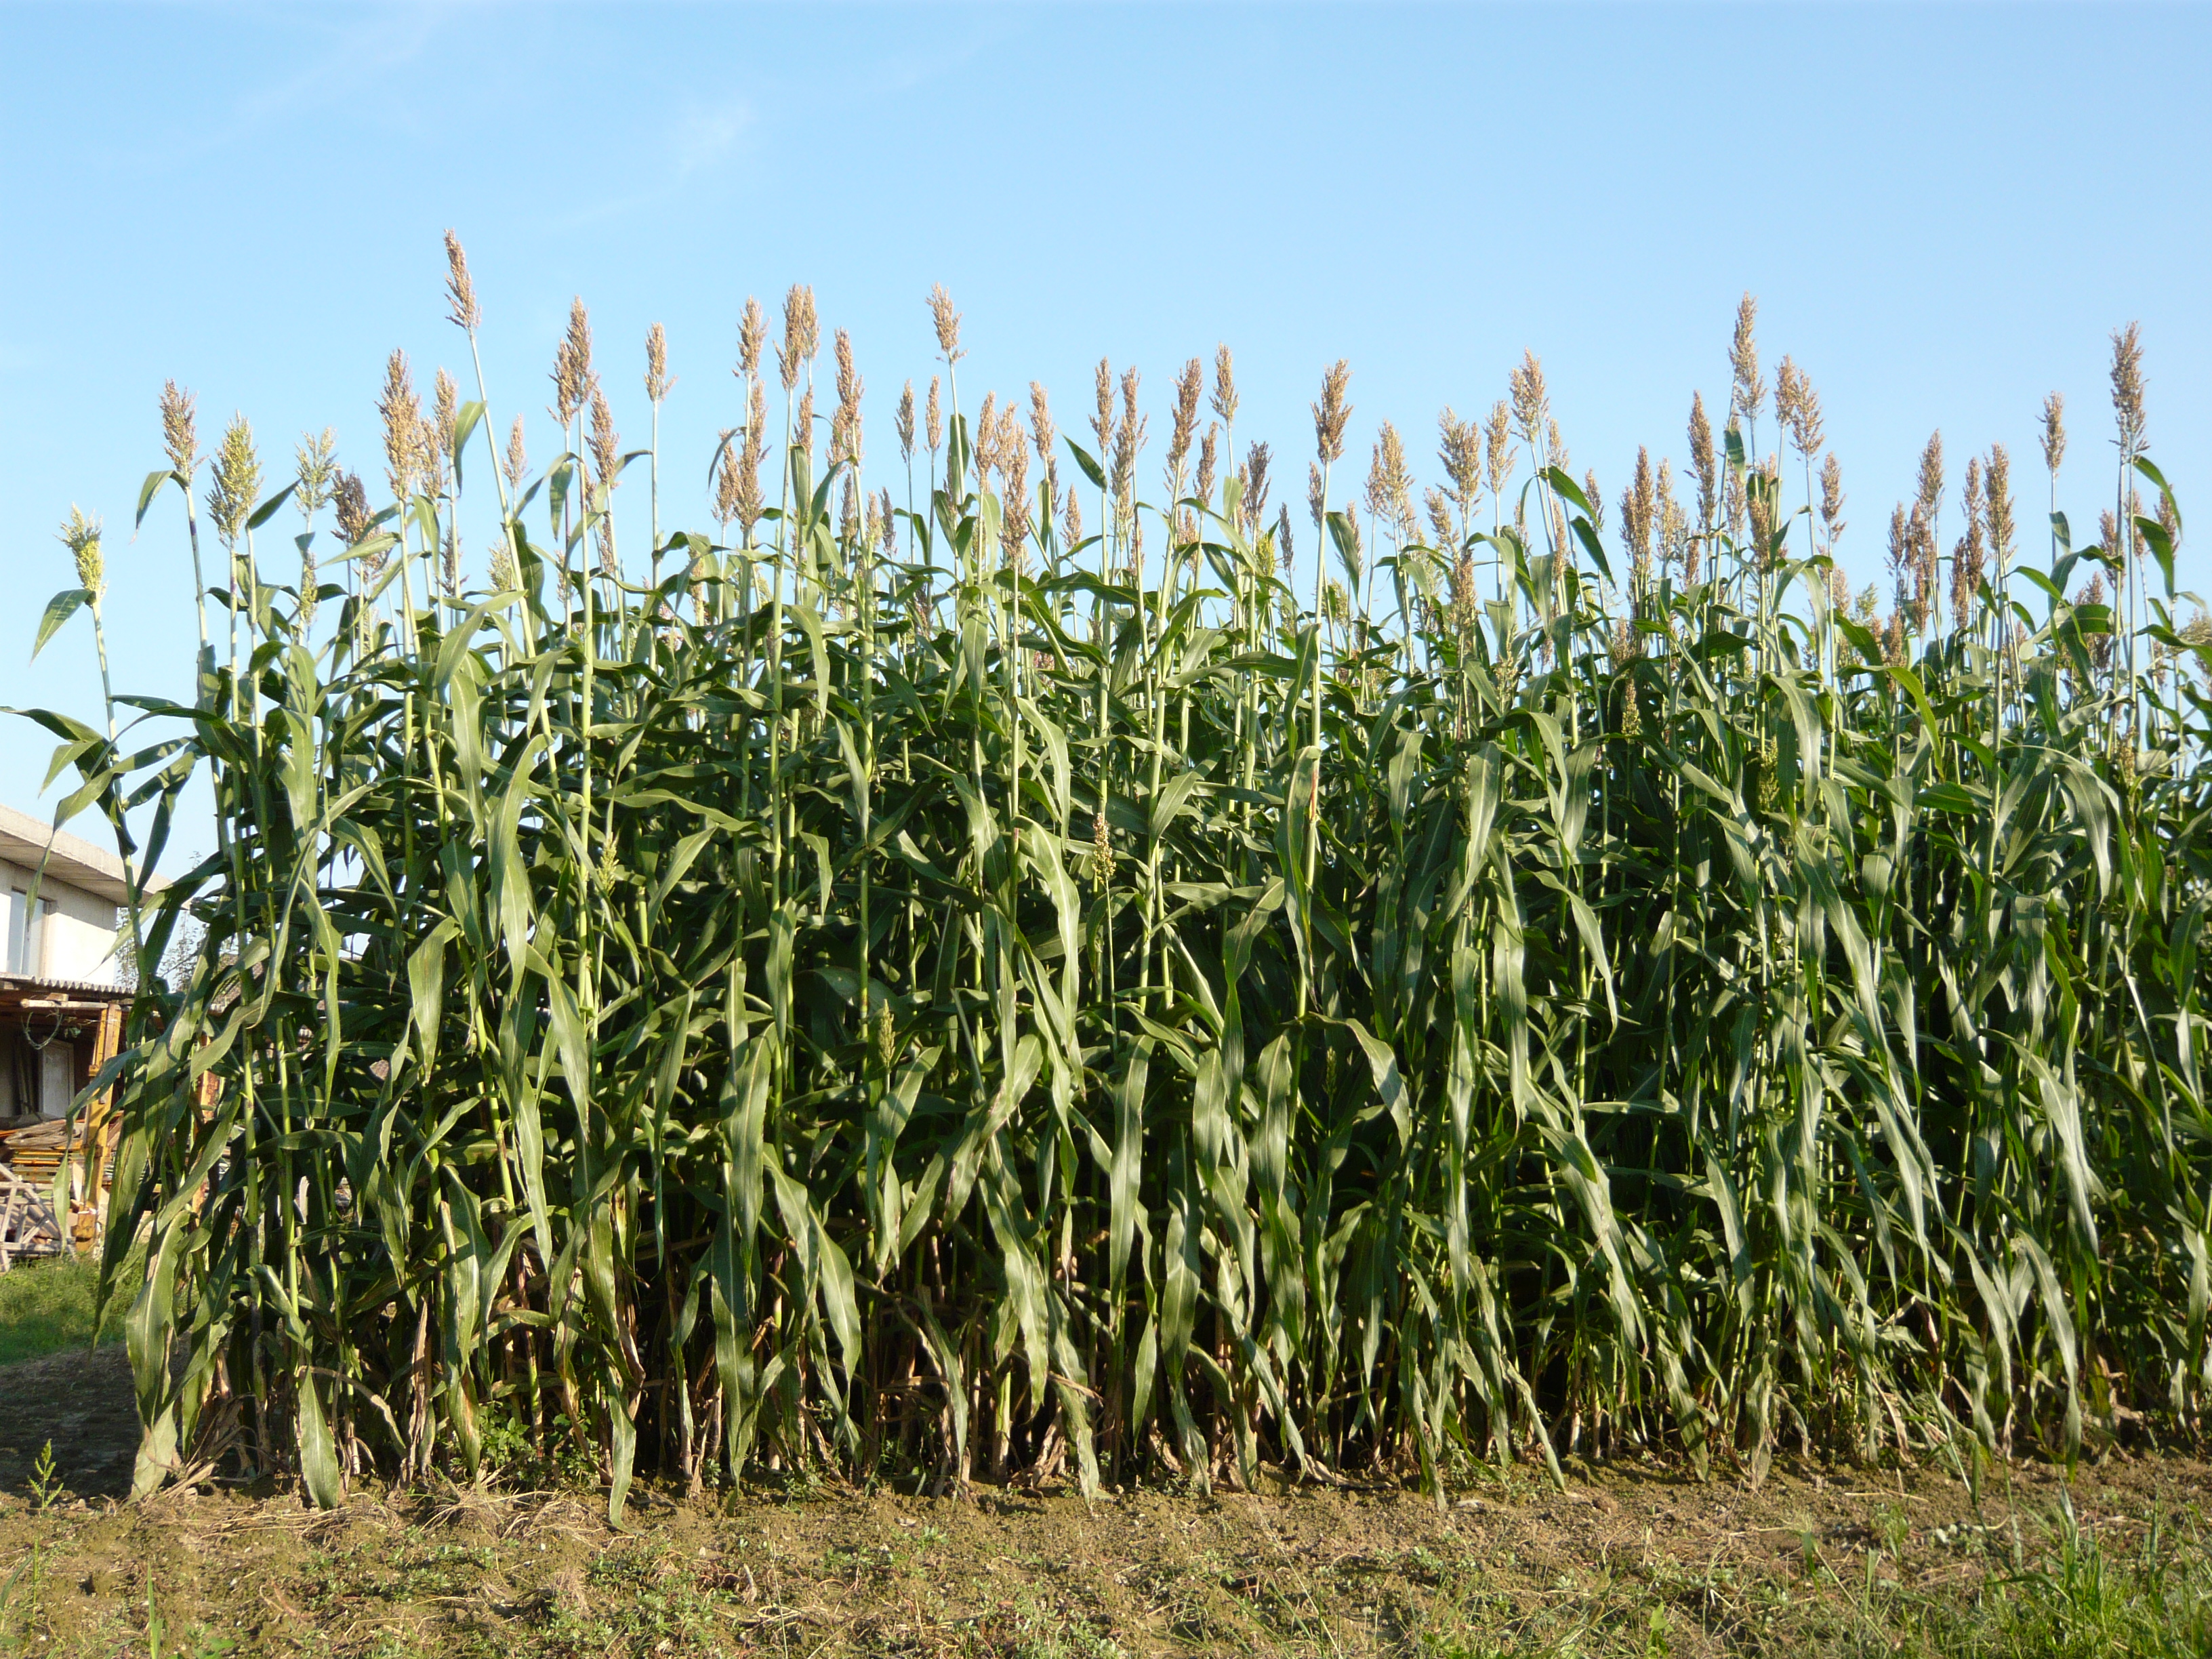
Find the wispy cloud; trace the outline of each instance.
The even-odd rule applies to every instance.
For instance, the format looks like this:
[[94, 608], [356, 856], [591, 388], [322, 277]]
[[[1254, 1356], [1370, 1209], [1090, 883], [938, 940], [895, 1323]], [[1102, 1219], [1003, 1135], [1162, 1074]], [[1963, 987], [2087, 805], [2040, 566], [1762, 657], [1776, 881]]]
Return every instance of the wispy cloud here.
[[678, 118], [670, 137], [676, 177], [680, 179], [715, 167], [738, 153], [755, 121], [755, 112], [749, 103], [738, 101], [709, 110], [694, 112]]
[[289, 72], [252, 88], [235, 100], [234, 115], [240, 133], [326, 100], [335, 93], [356, 94], [378, 72], [396, 69], [421, 60], [450, 8], [427, 3], [374, 9], [327, 33], [323, 45]]
[[627, 176], [634, 187], [580, 204], [562, 218], [568, 228], [580, 228], [617, 219], [639, 210], [659, 206], [720, 173], [751, 152], [750, 136], [757, 125], [756, 111], [750, 100], [736, 99], [680, 112], [668, 120], [638, 166]]
[[253, 36], [251, 61], [268, 66], [259, 76], [240, 75], [228, 95], [208, 90], [168, 106], [186, 116], [133, 129], [125, 123], [113, 137], [131, 136], [108, 155], [125, 168], [157, 175], [190, 170], [210, 159], [264, 139], [269, 131], [303, 115], [359, 103], [377, 78], [423, 60], [451, 9], [437, 3], [391, 5], [342, 16], [307, 7], [270, 14]]

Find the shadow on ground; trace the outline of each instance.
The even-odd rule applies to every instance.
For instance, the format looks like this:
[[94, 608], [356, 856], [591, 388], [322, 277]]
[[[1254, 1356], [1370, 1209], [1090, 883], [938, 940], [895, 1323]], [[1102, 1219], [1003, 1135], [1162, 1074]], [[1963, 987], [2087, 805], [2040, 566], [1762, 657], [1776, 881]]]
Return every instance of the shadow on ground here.
[[57, 1476], [70, 1492], [88, 1498], [125, 1498], [129, 1491], [138, 1432], [130, 1369], [124, 1349], [112, 1346], [96, 1350], [70, 1349], [0, 1368], [0, 1493], [26, 1494], [39, 1456], [50, 1443]]
[[[137, 1436], [128, 1369], [119, 1349], [58, 1353], [0, 1370], [0, 1654], [216, 1653], [369, 1659], [566, 1659], [585, 1655], [968, 1656], [976, 1659], [1121, 1659], [1139, 1655], [1487, 1656], [1836, 1656], [2199, 1655], [2212, 1649], [2212, 1565], [2200, 1519], [2212, 1496], [2212, 1466], [2186, 1456], [2116, 1456], [2075, 1473], [2030, 1462], [1994, 1471], [1978, 1496], [1938, 1471], [1780, 1463], [1760, 1491], [1656, 1462], [1575, 1472], [1564, 1492], [1526, 1467], [1480, 1470], [1444, 1505], [1401, 1489], [1308, 1486], [1272, 1494], [1044, 1494], [988, 1488], [940, 1500], [832, 1489], [686, 1498], [641, 1483], [625, 1528], [608, 1528], [599, 1492], [358, 1490], [336, 1512], [314, 1513], [295, 1493], [172, 1490], [138, 1507], [124, 1504]], [[27, 1492], [33, 1461], [49, 1441], [64, 1495], [41, 1509]]]

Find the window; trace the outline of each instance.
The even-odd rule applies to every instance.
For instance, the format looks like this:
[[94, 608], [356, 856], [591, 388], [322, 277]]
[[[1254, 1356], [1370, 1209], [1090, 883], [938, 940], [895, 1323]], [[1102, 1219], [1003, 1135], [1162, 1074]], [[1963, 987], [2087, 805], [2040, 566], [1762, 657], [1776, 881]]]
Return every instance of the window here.
[[58, 901], [42, 897], [33, 913], [28, 905], [27, 890], [17, 886], [8, 892], [4, 915], [0, 916], [5, 933], [4, 972], [38, 975], [46, 973], [43, 950], [48, 920], [55, 915]]
[[56, 1039], [40, 1051], [41, 1084], [41, 1115], [51, 1120], [65, 1115], [75, 1093], [76, 1079], [75, 1052], [72, 1043]]

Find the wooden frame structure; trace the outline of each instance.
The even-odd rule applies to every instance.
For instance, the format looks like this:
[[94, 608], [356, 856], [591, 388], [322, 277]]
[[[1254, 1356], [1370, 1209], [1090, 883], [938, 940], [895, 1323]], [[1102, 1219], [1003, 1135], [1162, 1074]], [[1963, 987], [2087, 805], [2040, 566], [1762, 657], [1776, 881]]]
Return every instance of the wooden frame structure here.
[[[58, 1253], [40, 1249], [45, 1235], [62, 1231], [51, 1200], [62, 1177], [70, 1243], [81, 1251], [93, 1248], [105, 1224], [109, 1158], [114, 1133], [111, 1089], [88, 1101], [70, 1117], [58, 1119], [17, 1117], [12, 1128], [0, 1128], [0, 1272], [25, 1255]], [[14, 1037], [45, 1054], [58, 1042], [67, 1044], [68, 1076], [73, 1101], [118, 1049], [124, 1010], [133, 993], [118, 986], [0, 973], [0, 1037]]]

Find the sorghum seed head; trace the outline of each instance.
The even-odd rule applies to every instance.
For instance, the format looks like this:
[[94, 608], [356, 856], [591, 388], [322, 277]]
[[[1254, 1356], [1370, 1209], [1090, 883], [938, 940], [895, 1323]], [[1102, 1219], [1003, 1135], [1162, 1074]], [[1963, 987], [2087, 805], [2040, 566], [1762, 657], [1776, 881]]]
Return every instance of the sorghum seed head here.
[[1194, 434], [1195, 423], [1203, 389], [1203, 374], [1200, 361], [1194, 357], [1188, 361], [1177, 376], [1171, 433], [1167, 451], [1168, 476], [1170, 483], [1170, 499], [1180, 495], [1184, 466]]
[[1509, 374], [1509, 389], [1513, 407], [1514, 422], [1524, 442], [1534, 450], [1546, 439], [1550, 416], [1547, 390], [1540, 360], [1531, 349], [1524, 349], [1523, 361]]
[[312, 541], [303, 538], [301, 545], [301, 568], [294, 624], [295, 637], [304, 641], [312, 627], [319, 605], [319, 578]]
[[1224, 424], [1233, 428], [1238, 401], [1234, 377], [1233, 359], [1229, 347], [1224, 343], [1217, 347], [1213, 386], [1210, 404]]
[[1449, 404], [1438, 416], [1439, 456], [1462, 514], [1470, 514], [1481, 491], [1482, 453], [1481, 430], [1479, 422], [1461, 421]]
[[2145, 428], [2144, 385], [2140, 323], [2130, 321], [2124, 329], [2114, 331], [2112, 337], [2112, 351], [2110, 374], [2113, 403], [2123, 447], [2131, 453], [2139, 447]]
[[2002, 572], [2012, 554], [2015, 531], [2014, 516], [2009, 492], [2009, 454], [2002, 444], [1992, 445], [1986, 469], [1986, 510], [1988, 545]]
[[590, 433], [588, 443], [596, 481], [610, 491], [617, 485], [619, 467], [619, 434], [613, 423], [611, 409], [601, 389], [594, 386], [590, 400]]
[[1121, 380], [1122, 410], [1115, 432], [1113, 477], [1120, 512], [1126, 516], [1133, 511], [1133, 477], [1135, 459], [1146, 442], [1149, 418], [1139, 414], [1139, 371], [1133, 366], [1125, 370]]
[[553, 411], [558, 425], [565, 430], [584, 405], [590, 393], [592, 380], [592, 339], [588, 315], [580, 297], [573, 298], [568, 326], [557, 354], [553, 374], [556, 398]]
[[1350, 371], [1347, 360], [1340, 359], [1325, 372], [1321, 397], [1312, 406], [1318, 459], [1324, 463], [1332, 463], [1342, 458], [1344, 433], [1352, 410], [1347, 400]]
[[1820, 515], [1827, 534], [1828, 544], [1831, 550], [1846, 526], [1842, 514], [1846, 497], [1842, 486], [1839, 464], [1832, 451], [1825, 457], [1820, 476], [1821, 489]]
[[319, 435], [303, 434], [295, 453], [295, 502], [304, 522], [311, 524], [315, 514], [330, 501], [335, 472], [335, 431], [326, 427]]
[[1796, 415], [1800, 390], [1798, 373], [1791, 358], [1786, 354], [1777, 368], [1773, 395], [1776, 416], [1778, 422], [1786, 428], [1792, 423]]
[[208, 506], [217, 532], [226, 546], [234, 546], [242, 533], [258, 496], [261, 473], [250, 425], [242, 414], [236, 414], [228, 428], [215, 459]]
[[1758, 301], [1747, 290], [1740, 301], [1729, 354], [1732, 374], [1731, 416], [1754, 421], [1765, 400], [1766, 388], [1760, 376], [1755, 330]]
[[862, 459], [862, 404], [866, 385], [857, 371], [848, 331], [840, 329], [835, 335], [838, 404], [833, 424], [831, 455], [833, 461], [845, 461], [858, 466]]
[[[787, 291], [784, 306], [783, 337], [777, 348], [777, 358], [781, 384], [787, 393], [796, 386], [804, 369], [810, 365], [818, 348], [818, 326], [811, 289], [802, 284], [793, 284]], [[811, 446], [811, 436], [800, 441]]]
[[1495, 502], [1517, 466], [1517, 459], [1513, 453], [1510, 438], [1510, 412], [1507, 401], [1501, 399], [1494, 404], [1484, 431], [1486, 483]]
[[433, 420], [430, 430], [436, 454], [449, 458], [453, 452], [459, 407], [459, 389], [452, 376], [441, 367], [436, 370], [434, 381]]
[[1038, 460], [1049, 468], [1053, 464], [1055, 428], [1050, 413], [1047, 392], [1041, 382], [1032, 381], [1030, 386], [1030, 434]]
[[165, 449], [173, 470], [188, 481], [195, 471], [199, 456], [197, 448], [194, 395], [172, 380], [167, 380], [159, 403]]
[[756, 376], [750, 382], [747, 425], [744, 430], [735, 493], [735, 515], [746, 544], [750, 544], [752, 530], [765, 508], [760, 473], [767, 452], [767, 411], [764, 383]]
[[1792, 389], [1786, 411], [1781, 407], [1784, 402], [1778, 369], [1777, 392], [1778, 416], [1789, 432], [1792, 444], [1807, 461], [1824, 441], [1824, 419], [1819, 396], [1808, 378], [1785, 357], [1783, 364], [1790, 370]]
[[1246, 459], [1240, 471], [1242, 486], [1242, 508], [1247, 526], [1256, 526], [1263, 521], [1270, 487], [1269, 469], [1271, 456], [1270, 447], [1265, 441], [1256, 441], [1248, 447]]
[[1446, 549], [1453, 544], [1455, 538], [1450, 499], [1441, 489], [1432, 486], [1425, 492], [1425, 502], [1435, 544], [1438, 549]]
[[105, 595], [104, 567], [101, 548], [101, 523], [97, 516], [88, 517], [73, 503], [68, 517], [63, 523], [58, 536], [72, 554], [79, 586], [92, 596], [92, 602], [97, 608]]
[[341, 471], [337, 474], [333, 495], [333, 509], [340, 539], [349, 547], [357, 544], [369, 534], [371, 519], [365, 487], [357, 474]]
[[1097, 368], [1095, 379], [1097, 406], [1091, 427], [1097, 446], [1097, 457], [1102, 466], [1109, 465], [1115, 434], [1113, 394], [1114, 381], [1109, 360], [1102, 357]]
[[1700, 526], [1709, 532], [1715, 524], [1715, 509], [1717, 498], [1718, 471], [1713, 434], [1700, 393], [1695, 393], [1687, 430], [1692, 468], [1698, 484], [1698, 509]]
[[933, 285], [927, 298], [939, 349], [948, 365], [957, 362], [963, 355], [959, 346], [960, 313], [955, 307], [949, 292], [941, 283]]
[[386, 381], [377, 405], [384, 427], [388, 483], [394, 500], [404, 502], [410, 498], [422, 468], [420, 402], [412, 386], [411, 374], [404, 351], [395, 349], [388, 359]]
[[447, 290], [450, 319], [458, 326], [473, 334], [480, 320], [480, 312], [465, 253], [455, 230], [449, 228], [445, 232], [445, 245], [448, 259]]
[[1917, 478], [1917, 501], [1922, 509], [1931, 516], [1940, 499], [1944, 482], [1943, 446], [1939, 428], [1931, 436], [1923, 450], [1919, 465]]
[[664, 399], [672, 383], [666, 374], [666, 343], [664, 325], [657, 321], [651, 325], [647, 339], [647, 365], [645, 387], [649, 401], [657, 405]]
[[738, 480], [741, 465], [736, 442], [738, 428], [722, 428], [719, 436], [714, 477], [714, 514], [726, 536], [726, 527], [737, 516], [738, 500]]
[[972, 436], [972, 453], [976, 480], [979, 487], [988, 488], [989, 481], [997, 471], [999, 429], [994, 392], [986, 392], [977, 416]]
[[898, 1050], [893, 1015], [888, 1001], [879, 1000], [875, 1005], [872, 1035], [876, 1057], [881, 1067], [887, 1069], [896, 1060]]
[[1095, 890], [1103, 892], [1110, 882], [1115, 858], [1106, 817], [1102, 805], [1093, 815], [1090, 877]]

